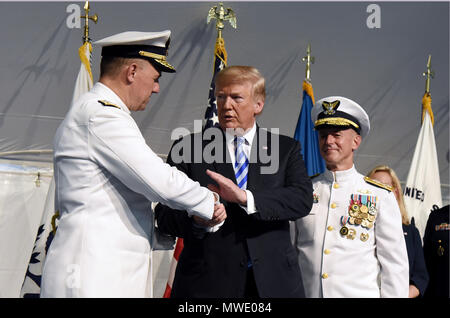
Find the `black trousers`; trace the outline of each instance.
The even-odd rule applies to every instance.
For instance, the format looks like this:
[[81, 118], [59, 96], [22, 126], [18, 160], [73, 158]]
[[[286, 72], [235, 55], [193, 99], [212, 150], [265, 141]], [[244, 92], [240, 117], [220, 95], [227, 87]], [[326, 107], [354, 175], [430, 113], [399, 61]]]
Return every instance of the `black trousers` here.
[[250, 267], [247, 272], [246, 282], [244, 294], [244, 298], [256, 299], [260, 298], [258, 292], [256, 284], [252, 267]]

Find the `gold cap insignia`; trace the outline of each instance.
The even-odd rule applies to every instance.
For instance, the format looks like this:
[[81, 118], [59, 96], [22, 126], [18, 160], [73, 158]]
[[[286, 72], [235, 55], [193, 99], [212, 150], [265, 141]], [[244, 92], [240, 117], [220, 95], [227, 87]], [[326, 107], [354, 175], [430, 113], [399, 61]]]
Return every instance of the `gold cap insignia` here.
[[323, 110], [324, 108], [324, 113], [327, 115], [331, 115], [335, 114], [336, 110], [339, 106], [340, 105], [340, 101], [339, 100], [335, 100], [337, 101], [329, 102], [324, 101], [322, 104]]

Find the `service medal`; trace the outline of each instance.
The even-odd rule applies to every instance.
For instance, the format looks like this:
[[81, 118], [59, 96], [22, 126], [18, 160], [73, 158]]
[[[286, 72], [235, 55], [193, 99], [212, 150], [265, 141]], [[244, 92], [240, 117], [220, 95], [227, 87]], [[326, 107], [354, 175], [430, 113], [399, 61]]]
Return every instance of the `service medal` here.
[[361, 223], [361, 226], [368, 228], [367, 227], [370, 222], [366, 219], [363, 219]]
[[368, 214], [375, 216], [377, 212], [376, 206], [377, 200], [378, 202], [378, 197], [374, 196], [370, 196], [369, 198], [370, 204], [368, 208], [369, 208]]
[[342, 226], [341, 230], [340, 228], [340, 233], [342, 236], [346, 236], [348, 234], [349, 230], [346, 226]]
[[347, 234], [347, 239], [349, 239], [354, 240], [354, 239], [356, 235], [356, 230], [352, 229], [349, 229], [348, 236]]
[[360, 218], [355, 218], [355, 223], [356, 225], [360, 225], [362, 223], [362, 219]]
[[369, 234], [367, 233], [361, 233], [360, 237], [361, 241], [365, 242], [366, 241], [368, 240], [369, 236]]
[[365, 213], [366, 213], [370, 210], [369, 209], [366, 205], [362, 205], [360, 208], [360, 212]]
[[347, 216], [341, 216], [340, 221], [340, 222], [342, 226], [340, 230], [340, 234], [343, 236], [345, 236], [347, 235], [349, 230], [347, 230], [349, 229], [345, 226], [348, 221], [349, 221], [349, 217]]

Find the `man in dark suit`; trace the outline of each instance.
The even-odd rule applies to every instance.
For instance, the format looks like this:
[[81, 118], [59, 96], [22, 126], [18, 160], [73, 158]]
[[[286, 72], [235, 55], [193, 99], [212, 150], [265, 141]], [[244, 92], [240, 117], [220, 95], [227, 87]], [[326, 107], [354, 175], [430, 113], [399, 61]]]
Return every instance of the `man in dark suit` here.
[[[227, 218], [222, 225], [210, 227], [206, 221], [180, 213], [160, 204], [155, 209], [158, 226], [161, 231], [184, 239], [184, 248], [179, 258], [172, 288], [171, 297], [191, 298], [196, 297], [237, 297], [241, 298], [268, 297], [305, 297], [297, 256], [290, 239], [289, 222], [307, 215], [312, 207], [312, 187], [300, 153], [300, 144], [292, 138], [268, 132], [256, 125], [256, 117], [263, 109], [265, 97], [265, 86], [264, 79], [256, 68], [245, 66], [230, 66], [218, 73], [215, 80], [216, 87], [215, 92], [217, 103], [220, 129], [214, 128], [184, 138], [173, 146], [168, 158], [168, 163], [175, 166], [202, 185], [207, 185], [219, 194], [226, 208]], [[200, 148], [195, 145], [201, 145], [202, 155], [201, 161], [196, 156]]]

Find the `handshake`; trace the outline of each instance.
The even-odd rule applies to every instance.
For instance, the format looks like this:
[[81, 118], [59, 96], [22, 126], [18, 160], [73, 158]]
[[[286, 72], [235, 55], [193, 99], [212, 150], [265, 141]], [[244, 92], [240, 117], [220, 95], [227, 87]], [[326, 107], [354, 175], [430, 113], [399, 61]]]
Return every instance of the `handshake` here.
[[197, 226], [204, 228], [209, 228], [211, 232], [215, 232], [222, 225], [225, 220], [227, 216], [225, 206], [219, 201], [221, 197], [225, 201], [237, 203], [244, 206], [247, 202], [247, 195], [245, 190], [241, 189], [231, 180], [219, 174], [209, 170], [206, 171], [208, 176], [212, 178], [218, 185], [209, 184], [207, 188], [214, 192], [215, 198], [214, 212], [211, 220], [204, 219], [200, 217], [194, 215], [193, 220]]

